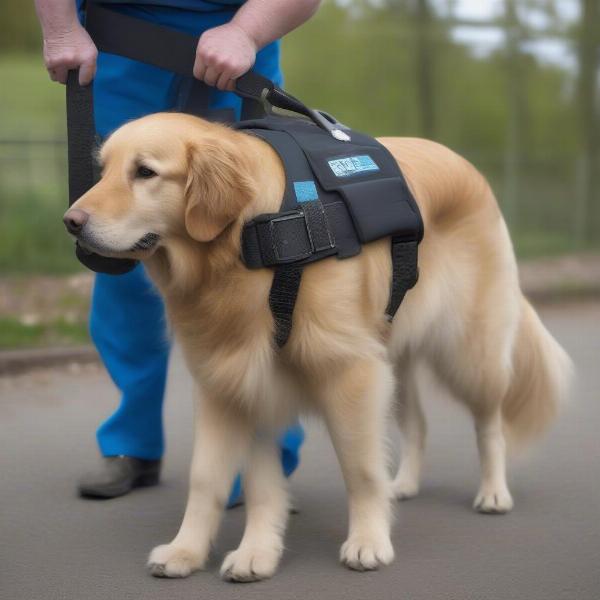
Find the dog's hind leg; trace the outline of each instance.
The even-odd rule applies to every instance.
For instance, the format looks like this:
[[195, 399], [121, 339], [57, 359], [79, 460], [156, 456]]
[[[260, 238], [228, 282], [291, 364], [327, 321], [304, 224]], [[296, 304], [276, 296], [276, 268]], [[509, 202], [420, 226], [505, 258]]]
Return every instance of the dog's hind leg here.
[[217, 401], [211, 401], [208, 397], [197, 405], [194, 448], [191, 467], [189, 496], [182, 524], [178, 533], [171, 543], [154, 548], [149, 557], [148, 567], [152, 575], [160, 577], [185, 577], [194, 571], [203, 568], [209, 553], [211, 543], [215, 537], [235, 474], [242, 464], [251, 440], [251, 429], [246, 420], [221, 407]]
[[481, 484], [473, 505], [476, 510], [483, 513], [505, 513], [511, 510], [513, 506], [513, 501], [507, 485], [506, 476], [506, 445], [504, 437], [501, 412], [499, 408], [479, 414], [474, 412], [476, 434], [481, 466]]
[[394, 382], [391, 366], [381, 360], [362, 360], [330, 376], [322, 389], [326, 422], [341, 466], [349, 497], [349, 535], [340, 552], [340, 560], [350, 568], [358, 570], [371, 570], [392, 562], [394, 553], [390, 538], [391, 504], [391, 482], [388, 476], [385, 451], [385, 423], [393, 392]]
[[416, 496], [419, 490], [422, 466], [426, 437], [426, 421], [421, 407], [418, 390], [414, 362], [407, 358], [402, 360], [396, 368], [397, 387], [395, 407], [395, 414], [397, 422], [402, 434], [402, 453], [400, 466], [392, 485], [393, 492], [396, 498], [402, 500]]
[[276, 436], [258, 435], [254, 441], [244, 475], [244, 492], [247, 515], [245, 531], [239, 547], [225, 557], [220, 571], [223, 578], [230, 581], [248, 582], [261, 580], [270, 577], [275, 573], [283, 551], [283, 537], [287, 521], [289, 506], [286, 481], [282, 471]]
[[483, 513], [506, 513], [512, 509], [513, 501], [507, 485], [506, 470], [506, 449], [501, 408], [503, 398], [508, 388], [510, 370], [502, 361], [502, 357], [492, 350], [487, 353], [483, 351], [469, 353], [468, 348], [461, 348], [452, 354], [461, 357], [451, 361], [455, 368], [437, 369], [439, 377], [447, 383], [457, 399], [464, 402], [470, 410], [474, 420], [481, 471], [481, 483], [473, 505], [476, 510]]
[[[461, 359], [453, 362], [461, 366], [452, 373], [450, 369], [437, 369], [440, 379], [446, 382], [456, 398], [466, 404], [473, 416], [480, 461], [481, 479], [480, 486], [473, 505], [474, 509], [483, 513], [506, 513], [512, 509], [513, 501], [507, 485], [506, 468], [506, 448], [501, 407], [503, 398], [508, 386], [509, 370], [502, 367], [501, 359], [486, 361], [481, 358], [484, 354], [480, 351], [478, 364], [476, 355], [469, 355], [467, 350], [463, 350]], [[457, 350], [455, 356], [461, 355]]]

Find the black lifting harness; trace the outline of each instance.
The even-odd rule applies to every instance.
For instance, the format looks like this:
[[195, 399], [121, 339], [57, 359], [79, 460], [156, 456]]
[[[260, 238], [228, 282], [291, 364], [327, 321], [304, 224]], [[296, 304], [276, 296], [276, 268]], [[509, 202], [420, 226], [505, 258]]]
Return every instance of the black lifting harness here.
[[[274, 273], [269, 302], [276, 326], [275, 342], [281, 349], [291, 334], [293, 314], [304, 266], [312, 262], [334, 256], [341, 260], [360, 254], [362, 245], [386, 237], [391, 237], [392, 283], [386, 314], [392, 319], [408, 290], [414, 286], [418, 278], [417, 247], [423, 236], [423, 224], [418, 207], [395, 160], [386, 148], [373, 138], [345, 127], [328, 114], [311, 109], [258, 74], [250, 72], [236, 81], [236, 92], [244, 98], [241, 121], [231, 125], [236, 129], [258, 137], [269, 143], [279, 156], [285, 169], [286, 183], [280, 212], [259, 215], [244, 225], [241, 243], [241, 258], [248, 269], [273, 268]], [[126, 56], [183, 74], [191, 74], [196, 41], [194, 37], [111, 11], [88, 3], [88, 28], [99, 49]], [[94, 134], [90, 89], [78, 87], [76, 73], [70, 73], [67, 92], [69, 144], [70, 203], [93, 185], [91, 150]], [[98, 272], [125, 273], [135, 265], [135, 261], [105, 258], [86, 254], [78, 247], [77, 257], [87, 266]], [[190, 97], [202, 98], [206, 110], [207, 91], [197, 84]], [[172, 51], [165, 55], [165, 45]]]

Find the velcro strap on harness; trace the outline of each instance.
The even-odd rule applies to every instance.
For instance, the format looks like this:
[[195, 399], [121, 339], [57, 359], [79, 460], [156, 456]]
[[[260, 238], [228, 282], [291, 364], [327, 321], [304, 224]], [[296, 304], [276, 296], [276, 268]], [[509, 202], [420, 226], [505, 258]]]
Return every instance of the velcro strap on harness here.
[[332, 203], [324, 205], [319, 201], [304, 202], [299, 209], [270, 215], [262, 215], [245, 225], [242, 235], [242, 256], [245, 264], [249, 269], [269, 267], [307, 260], [317, 254], [327, 253], [331, 255], [336, 248], [335, 232], [330, 223], [340, 219], [345, 209], [342, 202]]

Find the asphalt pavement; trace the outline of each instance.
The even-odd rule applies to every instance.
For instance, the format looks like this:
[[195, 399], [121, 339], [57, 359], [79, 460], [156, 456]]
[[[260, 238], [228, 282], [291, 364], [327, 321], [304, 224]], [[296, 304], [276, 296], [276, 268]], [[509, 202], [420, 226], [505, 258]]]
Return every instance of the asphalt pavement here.
[[290, 484], [299, 514], [291, 516], [282, 565], [273, 580], [253, 584], [233, 584], [220, 581], [217, 569], [226, 551], [236, 548], [243, 529], [243, 507], [227, 512], [208, 569], [183, 580], [156, 580], [145, 572], [145, 559], [152, 546], [169, 541], [179, 526], [185, 501], [192, 432], [191, 382], [178, 355], [172, 362], [165, 412], [168, 447], [162, 484], [112, 501], [84, 501], [75, 496], [76, 478], [96, 461], [94, 430], [116, 405], [117, 395], [107, 375], [94, 366], [43, 371], [0, 380], [0, 600], [248, 599], [439, 600], [598, 600], [600, 592], [600, 304], [577, 304], [544, 309], [541, 316], [572, 356], [578, 369], [572, 403], [550, 434], [525, 455], [512, 461], [509, 479], [516, 506], [506, 517], [475, 514], [470, 508], [478, 483], [478, 466], [472, 424], [465, 412], [425, 375], [424, 383], [430, 434], [422, 495], [397, 506], [393, 537], [397, 561], [378, 572], [358, 573], [345, 570], [337, 561], [339, 547], [345, 538], [347, 515], [343, 485], [330, 442], [318, 422], [307, 423], [308, 438], [299, 470]]

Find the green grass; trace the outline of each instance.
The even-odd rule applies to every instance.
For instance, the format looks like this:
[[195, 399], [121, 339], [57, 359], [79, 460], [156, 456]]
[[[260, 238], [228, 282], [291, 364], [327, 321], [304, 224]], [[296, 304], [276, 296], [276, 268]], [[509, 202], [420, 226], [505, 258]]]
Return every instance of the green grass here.
[[[68, 273], [80, 269], [73, 255], [72, 243], [65, 232], [61, 220], [62, 215], [67, 206], [66, 146], [9, 144], [0, 145], [0, 273]], [[66, 135], [65, 112], [65, 87], [49, 80], [40, 55], [16, 54], [4, 54], [0, 59], [0, 140], [17, 140], [64, 139]]]
[[0, 58], [0, 138], [15, 137], [25, 139], [64, 136], [66, 131], [65, 118], [65, 87], [50, 80], [44, 67], [41, 55], [17, 54], [4, 54]]
[[5, 317], [0, 319], [0, 349], [11, 349], [29, 347], [58, 346], [76, 345], [89, 343], [89, 336], [86, 323], [69, 323], [63, 320], [59, 320], [44, 324], [37, 324], [27, 325], [14, 318]]
[[42, 273], [51, 274], [72, 273], [82, 268], [74, 255], [73, 242], [65, 231], [61, 218], [66, 206], [66, 201], [62, 202], [54, 195], [24, 194], [4, 197], [0, 206], [0, 273], [9, 274]]

